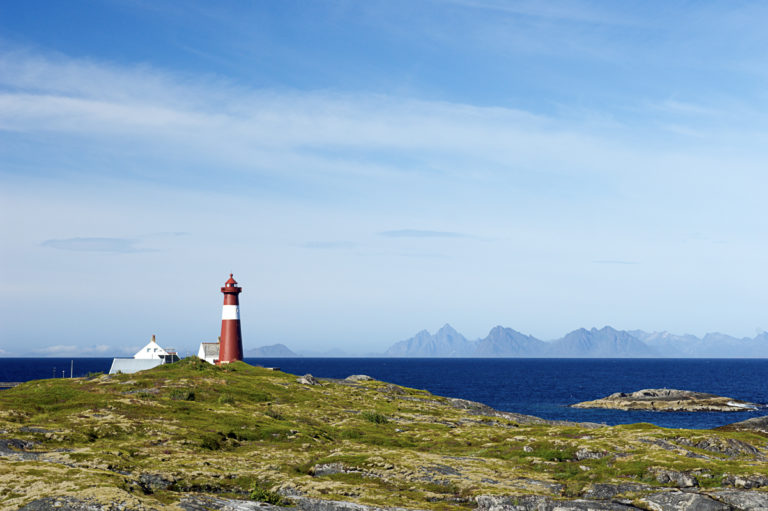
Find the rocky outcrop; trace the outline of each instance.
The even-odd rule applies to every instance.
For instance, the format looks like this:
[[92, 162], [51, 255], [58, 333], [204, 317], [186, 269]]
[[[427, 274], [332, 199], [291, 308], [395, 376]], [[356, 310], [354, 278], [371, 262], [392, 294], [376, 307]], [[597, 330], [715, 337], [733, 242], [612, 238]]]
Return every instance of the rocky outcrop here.
[[[477, 511], [635, 511], [642, 509], [657, 511], [755, 511], [768, 509], [768, 493], [739, 490], [716, 490], [706, 494], [686, 491], [657, 491], [638, 498], [636, 502], [640, 507], [633, 505], [631, 500], [614, 498], [621, 493], [633, 493], [649, 489], [647, 486], [631, 484], [599, 485], [613, 488], [591, 494], [600, 497], [565, 500], [538, 495], [500, 496], [477, 496]], [[317, 499], [291, 495], [291, 507], [280, 506], [261, 502], [201, 495], [185, 495], [177, 506], [186, 511], [420, 511], [415, 509], [370, 506], [349, 502]], [[54, 496], [38, 499], [20, 508], [19, 511], [149, 511], [154, 508], [115, 502], [101, 503], [94, 499], [85, 499], [69, 496]]]
[[735, 490], [721, 490], [711, 492], [711, 496], [720, 501], [729, 505], [733, 509], [747, 511], [755, 511], [768, 509], [768, 493], [760, 492], [751, 492]]
[[188, 496], [183, 498], [179, 506], [186, 511], [311, 511], [419, 511], [392, 507], [376, 507], [348, 502], [316, 499], [299, 496], [290, 496], [292, 507], [283, 507], [259, 502], [231, 499], [217, 498], [205, 496]]
[[726, 504], [717, 501], [703, 494], [678, 491], [671, 491], [669, 492], [659, 492], [640, 498], [640, 502], [646, 505], [649, 510], [656, 511], [731, 511], [733, 508]]
[[698, 487], [699, 485], [698, 479], [694, 473], [686, 471], [678, 471], [659, 468], [652, 468], [648, 471], [655, 477], [656, 481], [664, 485], [673, 486], [684, 488]]
[[750, 431], [768, 436], [768, 416], [763, 416], [749, 419], [735, 423], [719, 427], [714, 429], [729, 431]]
[[731, 475], [730, 474], [723, 477], [722, 484], [723, 486], [727, 486], [744, 489], [753, 489], [765, 487], [768, 487], [768, 476], [758, 475], [756, 474], [747, 476]]
[[306, 374], [306, 375], [299, 377], [296, 381], [301, 384], [308, 385], [320, 385], [320, 383], [314, 376], [310, 374]]
[[102, 503], [94, 499], [68, 496], [52, 496], [35, 500], [20, 508], [18, 511], [150, 511], [155, 509], [142, 506], [134, 506], [119, 502]]
[[159, 474], [144, 473], [139, 476], [139, 484], [144, 492], [149, 494], [159, 490], [165, 490], [175, 483], [175, 480], [163, 476]]
[[630, 393], [619, 392], [597, 400], [581, 402], [570, 406], [578, 408], [600, 408], [624, 410], [665, 411], [685, 412], [706, 411], [729, 412], [748, 411], [757, 409], [759, 405], [753, 403], [707, 393], [670, 389], [645, 389]]
[[588, 499], [607, 500], [615, 499], [617, 496], [622, 495], [649, 492], [654, 488], [646, 484], [630, 483], [621, 483], [617, 484], [603, 483], [593, 485], [584, 492], [584, 497]]
[[476, 497], [477, 511], [591, 511], [618, 511], [635, 510], [638, 508], [619, 503], [584, 499], [564, 500], [553, 499], [549, 497], [533, 495], [525, 495], [521, 496], [480, 496]]
[[347, 381], [354, 382], [373, 381], [373, 378], [367, 375], [362, 374], [358, 374], [356, 375], [352, 375], [348, 376], [345, 380]]

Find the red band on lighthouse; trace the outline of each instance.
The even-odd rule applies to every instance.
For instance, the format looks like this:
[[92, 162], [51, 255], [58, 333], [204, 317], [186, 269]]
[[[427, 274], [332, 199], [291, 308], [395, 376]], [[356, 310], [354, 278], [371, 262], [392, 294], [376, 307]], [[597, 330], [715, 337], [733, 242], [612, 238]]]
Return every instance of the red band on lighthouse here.
[[230, 278], [226, 281], [225, 286], [220, 289], [224, 296], [224, 303], [222, 311], [222, 324], [219, 354], [219, 364], [227, 363], [238, 360], [242, 360], [243, 356], [242, 340], [240, 323], [238, 294], [243, 290], [238, 286], [231, 273]]

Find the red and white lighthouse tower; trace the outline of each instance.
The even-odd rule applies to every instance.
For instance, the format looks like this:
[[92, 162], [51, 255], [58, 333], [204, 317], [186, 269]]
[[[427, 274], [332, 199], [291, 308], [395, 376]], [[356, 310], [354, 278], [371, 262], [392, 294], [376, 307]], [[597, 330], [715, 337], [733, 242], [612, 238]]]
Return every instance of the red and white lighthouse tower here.
[[222, 325], [219, 350], [218, 364], [224, 364], [243, 359], [243, 352], [239, 310], [239, 301], [238, 296], [242, 289], [238, 286], [231, 273], [230, 278], [226, 281], [225, 286], [220, 289], [224, 296], [224, 300], [222, 312]]

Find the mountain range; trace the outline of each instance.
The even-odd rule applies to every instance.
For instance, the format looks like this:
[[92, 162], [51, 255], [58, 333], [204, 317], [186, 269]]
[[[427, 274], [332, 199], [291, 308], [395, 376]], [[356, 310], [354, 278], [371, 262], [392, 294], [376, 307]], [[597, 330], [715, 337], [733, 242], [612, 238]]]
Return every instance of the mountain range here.
[[[493, 327], [485, 338], [470, 340], [447, 324], [433, 334], [424, 329], [411, 338], [395, 343], [383, 353], [370, 353], [363, 356], [376, 357], [430, 357], [545, 358], [768, 358], [768, 332], [763, 332], [753, 338], [738, 338], [719, 333], [709, 333], [701, 338], [691, 335], [677, 335], [667, 332], [647, 332], [640, 330], [617, 330], [611, 327], [574, 330], [559, 339], [546, 342], [509, 328], [499, 326]], [[246, 357], [345, 357], [354, 356], [337, 349], [322, 351], [303, 351], [297, 354], [281, 343], [252, 349], [246, 352]]]
[[710, 333], [701, 338], [691, 335], [677, 335], [666, 332], [645, 332], [641, 330], [623, 331], [607, 326], [601, 329], [593, 328], [589, 330], [582, 328], [569, 333], [560, 339], [546, 342], [502, 326], [495, 326], [484, 339], [468, 340], [447, 323], [433, 335], [424, 329], [411, 338], [393, 344], [383, 355], [390, 357], [534, 357], [567, 358], [751, 358], [768, 357], [768, 333], [764, 332], [753, 338], [737, 338], [718, 333]]

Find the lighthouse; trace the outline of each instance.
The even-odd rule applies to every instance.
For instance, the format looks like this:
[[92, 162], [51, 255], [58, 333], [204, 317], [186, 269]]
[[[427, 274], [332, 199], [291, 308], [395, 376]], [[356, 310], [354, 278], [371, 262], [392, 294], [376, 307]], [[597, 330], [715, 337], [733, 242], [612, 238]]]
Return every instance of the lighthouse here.
[[231, 273], [230, 277], [220, 291], [224, 294], [224, 299], [222, 313], [222, 324], [219, 351], [218, 364], [224, 364], [243, 359], [243, 352], [239, 310], [239, 302], [238, 295], [242, 292], [242, 288], [237, 286], [237, 282], [233, 278]]

